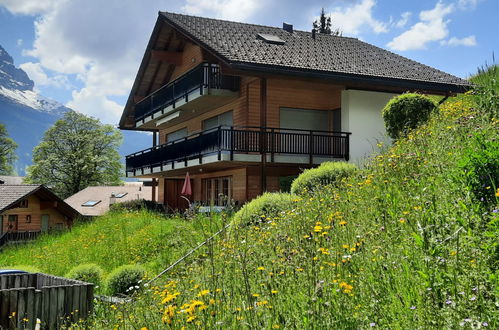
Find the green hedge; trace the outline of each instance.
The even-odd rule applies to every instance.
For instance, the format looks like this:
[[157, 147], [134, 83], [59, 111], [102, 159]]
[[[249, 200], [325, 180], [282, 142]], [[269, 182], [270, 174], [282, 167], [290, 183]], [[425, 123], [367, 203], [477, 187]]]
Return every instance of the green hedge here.
[[78, 280], [90, 283], [92, 283], [97, 286], [101, 284], [103, 273], [104, 273], [102, 268], [96, 264], [91, 263], [89, 264], [82, 264], [75, 267], [70, 270], [66, 275], [67, 278]]
[[428, 97], [420, 94], [412, 93], [406, 93], [393, 98], [387, 103], [382, 112], [383, 117], [388, 135], [393, 139], [397, 139], [406, 135], [408, 131], [415, 128], [428, 121], [432, 112], [437, 108], [435, 102]]
[[287, 193], [264, 193], [264, 194], [254, 199], [245, 205], [235, 214], [231, 225], [231, 229], [239, 227], [258, 223], [267, 218], [273, 218], [279, 216], [281, 212], [292, 209], [293, 205], [293, 202], [298, 196]]
[[344, 178], [350, 176], [358, 170], [357, 166], [353, 164], [345, 162], [324, 162], [319, 167], [306, 170], [294, 180], [291, 186], [291, 193], [296, 194], [301, 194], [313, 191], [315, 189], [320, 186], [336, 184]]
[[138, 287], [145, 275], [145, 270], [142, 266], [136, 265], [125, 265], [115, 268], [109, 275], [107, 281], [107, 288], [108, 292], [112, 295], [128, 295], [136, 291]]

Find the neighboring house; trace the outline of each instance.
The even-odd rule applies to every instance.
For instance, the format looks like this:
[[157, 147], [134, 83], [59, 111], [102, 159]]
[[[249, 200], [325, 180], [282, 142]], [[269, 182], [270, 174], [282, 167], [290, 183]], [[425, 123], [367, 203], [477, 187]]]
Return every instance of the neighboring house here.
[[0, 174], [0, 184], [15, 185], [19, 185], [23, 184], [23, 181], [24, 177], [20, 176], [1, 176]]
[[148, 200], [152, 200], [152, 186], [144, 186], [142, 182], [134, 182], [132, 183], [127, 183], [122, 186], [90, 186], [67, 198], [65, 201], [84, 216], [99, 216], [105, 214], [109, 209], [111, 204], [141, 199]]
[[37, 231], [46, 232], [55, 229], [59, 229], [70, 228], [74, 220], [79, 214], [78, 212], [43, 185], [14, 185], [0, 184], [0, 230], [1, 234], [8, 232], [28, 232]]
[[467, 81], [356, 39], [294, 30], [292, 25], [286, 24], [279, 28], [160, 12], [119, 124], [121, 129], [153, 132], [153, 147], [126, 157], [126, 173], [128, 177], [153, 178], [159, 181], [158, 200], [172, 207], [185, 207], [180, 196], [184, 177], [189, 171], [192, 182], [193, 200], [209, 204], [221, 204], [226, 197], [242, 203], [265, 191], [278, 191], [283, 177], [298, 175], [303, 168], [311, 167], [327, 160], [347, 160], [359, 162], [373, 150], [377, 141], [385, 139], [385, 129], [380, 110], [392, 96], [408, 91], [414, 91], [445, 96], [465, 91], [470, 86]]

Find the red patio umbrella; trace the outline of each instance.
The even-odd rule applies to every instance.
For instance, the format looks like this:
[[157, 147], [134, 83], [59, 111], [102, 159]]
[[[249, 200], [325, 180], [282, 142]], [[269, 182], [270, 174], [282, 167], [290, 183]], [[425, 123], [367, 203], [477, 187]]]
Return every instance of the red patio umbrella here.
[[186, 175], [183, 186], [181, 192], [182, 195], [188, 196], [192, 195], [191, 181], [190, 179], [189, 172], [187, 172]]

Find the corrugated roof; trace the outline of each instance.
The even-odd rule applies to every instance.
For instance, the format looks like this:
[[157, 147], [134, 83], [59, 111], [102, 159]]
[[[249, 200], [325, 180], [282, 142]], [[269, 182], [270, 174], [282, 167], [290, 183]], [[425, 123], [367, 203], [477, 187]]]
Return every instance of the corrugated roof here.
[[[242, 64], [264, 66], [287, 70], [291, 69], [309, 71], [393, 79], [451, 85], [458, 87], [469, 86], [469, 82], [465, 80], [367, 43], [354, 38], [317, 34], [314, 40], [311, 32], [300, 31], [288, 32], [281, 28], [220, 20], [165, 12], [160, 12], [166, 22], [172, 25], [232, 65]], [[283, 40], [285, 44], [275, 44], [266, 42], [258, 37], [259, 33], [273, 35]]]
[[36, 184], [30, 185], [10, 185], [2, 184], [0, 187], [0, 212], [7, 208], [21, 199], [37, 190], [42, 186]]

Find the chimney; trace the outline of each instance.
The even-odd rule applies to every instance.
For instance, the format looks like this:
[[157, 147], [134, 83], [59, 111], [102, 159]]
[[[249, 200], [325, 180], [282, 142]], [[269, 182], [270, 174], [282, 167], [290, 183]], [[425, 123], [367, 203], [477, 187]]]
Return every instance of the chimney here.
[[290, 33], [293, 33], [293, 25], [291, 24], [289, 24], [285, 22], [283, 22], [283, 30], [284, 30]]
[[316, 30], [314, 29], [312, 29], [312, 39], [316, 40], [314, 39], [316, 39]]

